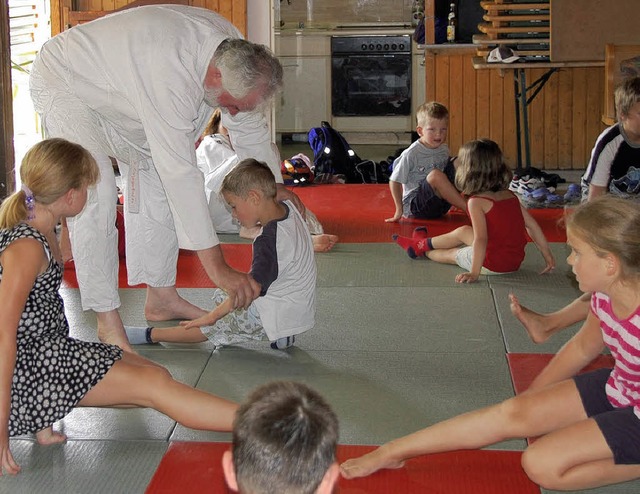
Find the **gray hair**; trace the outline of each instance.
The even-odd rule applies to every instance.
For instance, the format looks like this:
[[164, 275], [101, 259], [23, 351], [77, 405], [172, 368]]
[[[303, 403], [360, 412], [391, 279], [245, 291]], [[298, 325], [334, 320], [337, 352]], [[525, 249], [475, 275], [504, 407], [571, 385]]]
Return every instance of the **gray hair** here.
[[235, 98], [241, 98], [254, 90], [262, 90], [264, 100], [269, 99], [276, 91], [282, 87], [283, 70], [279, 61], [266, 46], [249, 42], [243, 39], [226, 38], [216, 49], [211, 64], [219, 70], [222, 76], [223, 88]]

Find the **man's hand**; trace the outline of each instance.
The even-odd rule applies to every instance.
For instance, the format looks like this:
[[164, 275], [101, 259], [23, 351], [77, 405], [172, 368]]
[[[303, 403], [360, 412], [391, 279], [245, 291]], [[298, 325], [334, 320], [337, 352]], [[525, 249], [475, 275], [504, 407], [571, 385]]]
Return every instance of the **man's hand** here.
[[212, 282], [222, 289], [228, 294], [232, 304], [232, 309], [241, 308], [248, 308], [252, 301], [259, 296], [261, 287], [249, 274], [236, 271], [227, 264], [222, 253], [220, 245], [215, 246], [204, 250], [197, 251], [198, 256], [204, 268]]

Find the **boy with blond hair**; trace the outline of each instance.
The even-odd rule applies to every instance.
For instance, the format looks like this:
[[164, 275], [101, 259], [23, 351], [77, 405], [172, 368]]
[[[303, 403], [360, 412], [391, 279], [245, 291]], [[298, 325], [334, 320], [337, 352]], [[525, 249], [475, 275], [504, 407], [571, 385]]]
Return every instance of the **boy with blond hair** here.
[[453, 162], [449, 158], [449, 149], [445, 142], [448, 129], [448, 109], [438, 102], [429, 102], [420, 106], [417, 112], [417, 132], [420, 137], [395, 160], [389, 184], [395, 207], [394, 217], [386, 219], [385, 222], [396, 222], [403, 218], [431, 219], [440, 217], [447, 213], [452, 205], [466, 212], [466, 202], [454, 185], [455, 169]]

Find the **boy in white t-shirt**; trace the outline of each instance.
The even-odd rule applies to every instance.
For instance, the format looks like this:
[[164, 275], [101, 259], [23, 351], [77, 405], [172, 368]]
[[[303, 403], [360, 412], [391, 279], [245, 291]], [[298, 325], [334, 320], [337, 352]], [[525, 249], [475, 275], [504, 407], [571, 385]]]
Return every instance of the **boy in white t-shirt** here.
[[304, 220], [291, 201], [280, 202], [276, 200], [276, 183], [273, 174], [266, 164], [252, 159], [247, 159], [240, 162], [223, 180], [221, 194], [231, 209], [233, 217], [246, 227], [261, 226], [260, 232], [253, 242], [253, 256], [250, 274], [261, 286], [260, 294], [247, 309], [233, 309], [230, 299], [222, 289], [215, 289], [213, 299], [216, 306], [211, 312], [194, 320], [181, 322], [179, 326], [164, 328], [126, 327], [127, 335], [131, 344], [167, 342], [174, 343], [197, 343], [209, 340], [217, 346], [231, 345], [252, 339], [259, 340], [269, 339], [273, 349], [284, 349], [293, 345], [296, 335], [312, 328], [315, 324], [316, 278], [316, 266], [311, 236]]

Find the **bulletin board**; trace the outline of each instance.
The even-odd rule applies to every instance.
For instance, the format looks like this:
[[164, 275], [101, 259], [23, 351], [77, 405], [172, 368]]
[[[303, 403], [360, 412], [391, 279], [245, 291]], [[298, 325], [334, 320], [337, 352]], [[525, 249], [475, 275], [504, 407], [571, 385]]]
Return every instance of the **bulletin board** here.
[[640, 22], [639, 0], [551, 0], [551, 27], [550, 56], [552, 62], [601, 61], [605, 61], [605, 44], [637, 44], [639, 36], [638, 29]]

